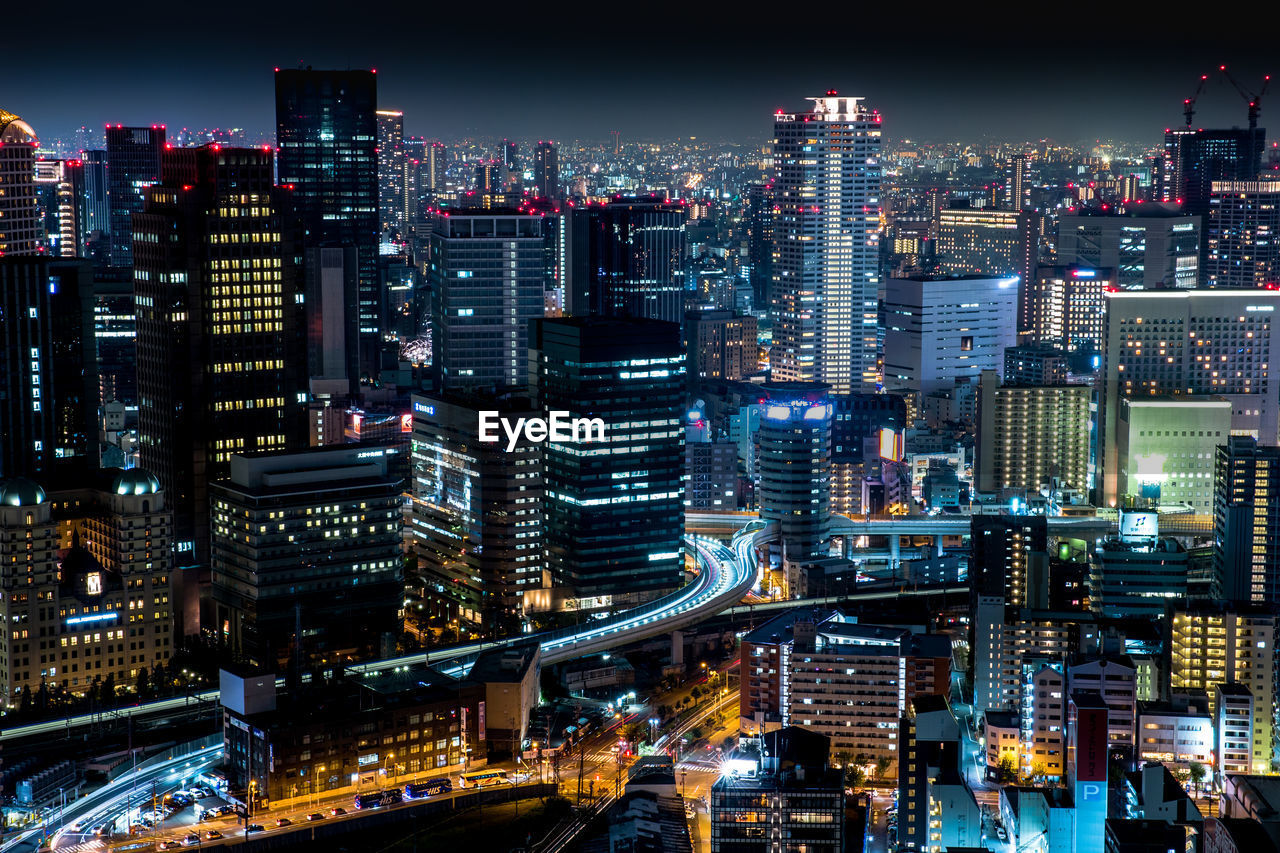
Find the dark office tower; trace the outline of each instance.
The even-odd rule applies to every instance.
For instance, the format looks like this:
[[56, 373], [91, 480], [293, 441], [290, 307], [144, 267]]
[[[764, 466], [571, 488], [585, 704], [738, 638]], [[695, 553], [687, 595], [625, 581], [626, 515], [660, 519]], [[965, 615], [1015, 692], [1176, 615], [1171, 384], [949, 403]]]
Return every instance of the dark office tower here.
[[147, 188], [160, 181], [162, 154], [166, 146], [166, 131], [164, 126], [138, 127], [113, 126], [107, 125], [106, 130], [107, 174], [109, 185], [111, 264], [118, 267], [131, 267], [133, 262], [132, 245], [132, 214], [143, 210]]
[[403, 231], [407, 228], [405, 205], [405, 169], [406, 159], [403, 128], [403, 111], [377, 110], [377, 152], [380, 230], [393, 229]]
[[424, 165], [427, 170], [427, 178], [424, 184], [424, 188], [434, 195], [444, 191], [446, 187], [446, 173], [448, 162], [448, 148], [441, 142], [432, 142], [428, 147], [427, 157], [424, 161]]
[[618, 197], [603, 205], [588, 204], [571, 209], [566, 216], [566, 246], [569, 257], [566, 266], [566, 299], [569, 312], [578, 315], [589, 314], [618, 317], [639, 317], [679, 323], [683, 315], [683, 279], [688, 211], [684, 204], [657, 199], [625, 199]]
[[83, 231], [82, 256], [92, 258], [97, 266], [107, 266], [110, 261], [110, 213], [107, 156], [105, 150], [87, 150], [82, 153], [82, 165], [84, 177], [84, 211], [79, 220]]
[[360, 376], [373, 377], [377, 374], [381, 344], [381, 324], [377, 266], [379, 243], [376, 73], [369, 71], [307, 70], [278, 70], [275, 75], [276, 111], [279, 183], [292, 189], [293, 204], [305, 227], [304, 246], [351, 245], [358, 250], [358, 341], [349, 342], [357, 347]]
[[136, 353], [136, 335], [137, 321], [132, 270], [124, 270], [117, 268], [98, 268], [94, 278], [94, 332], [97, 342], [98, 361], [96, 374], [101, 402], [117, 401], [135, 409], [138, 404]]
[[529, 320], [543, 316], [545, 283], [544, 217], [510, 210], [458, 210], [435, 218], [429, 244], [429, 269], [432, 304], [433, 365], [439, 389], [447, 391], [487, 388], [525, 387], [529, 377]]
[[534, 175], [534, 190], [539, 197], [550, 198], [559, 198], [559, 179], [558, 152], [554, 143], [550, 141], [539, 141], [535, 147], [533, 177]]
[[37, 206], [35, 175], [35, 152], [39, 143], [31, 126], [15, 115], [0, 109], [0, 256], [36, 255], [44, 237]]
[[1002, 596], [1008, 605], [1016, 607], [1027, 606], [1027, 567], [1029, 555], [1033, 552], [1047, 552], [1047, 524], [1045, 516], [1013, 515], [981, 515], [973, 517], [971, 525], [971, 552], [969, 574], [971, 591], [974, 596]]
[[471, 201], [474, 207], [491, 208], [500, 203], [504, 190], [504, 168], [500, 162], [484, 162], [477, 164], [475, 172], [474, 195]]
[[748, 258], [754, 310], [759, 316], [770, 310], [774, 216], [773, 185], [769, 184], [753, 184], [748, 187], [747, 208], [748, 221], [747, 226]]
[[[613, 608], [652, 598], [681, 584], [682, 568], [685, 372], [679, 325], [650, 320], [591, 317], [587, 316], [534, 320], [530, 334], [531, 385], [537, 406], [549, 420], [554, 412], [572, 438], [544, 443], [546, 562], [554, 585], [569, 588], [580, 598], [609, 596]], [[603, 432], [588, 424], [570, 425], [577, 419], [594, 420]]]
[[1203, 216], [1208, 213], [1213, 181], [1257, 181], [1260, 170], [1266, 130], [1259, 128], [1233, 128], [1215, 130], [1167, 131], [1165, 140], [1166, 156], [1173, 166], [1172, 185], [1177, 194], [1171, 201], [1181, 201], [1186, 213]]
[[92, 334], [91, 273], [86, 264], [37, 256], [0, 257], [0, 372], [0, 478], [24, 477], [58, 487], [92, 456], [94, 462], [83, 467], [96, 467], [97, 435], [96, 353]]
[[831, 443], [833, 412], [829, 386], [819, 383], [780, 383], [765, 383], [763, 389], [766, 396], [758, 433], [760, 482], [759, 489], [760, 518], [778, 523], [785, 557], [790, 560], [804, 560], [818, 553], [829, 537], [831, 485]]
[[140, 461], [161, 480], [175, 514], [175, 539], [180, 560], [206, 564], [209, 558], [209, 484], [228, 477], [232, 454], [294, 449], [305, 444], [302, 415], [306, 386], [300, 262], [288, 193], [273, 185], [271, 151], [213, 146], [165, 151], [162, 185], [152, 188], [145, 210], [134, 218]]
[[772, 376], [779, 381], [825, 382], [837, 393], [873, 390], [878, 378], [879, 229], [882, 211], [880, 158], [882, 123], [879, 112], [865, 105], [863, 98], [839, 96], [834, 90], [814, 99], [809, 109], [792, 114], [780, 112], [774, 115], [775, 211], [772, 305], [775, 315], [771, 356]]
[[359, 250], [351, 244], [310, 248], [305, 252], [306, 284], [307, 368], [313, 392], [336, 396], [354, 396], [358, 391], [359, 368], [356, 347], [351, 343], [358, 338], [358, 314], [356, 305], [359, 275]]
[[1215, 568], [1225, 598], [1240, 603], [1259, 603], [1274, 605], [1280, 602], [1280, 541], [1274, 533], [1280, 528], [1280, 447], [1259, 445], [1250, 436], [1230, 436], [1226, 444], [1217, 447], [1214, 502]]
[[518, 144], [510, 140], [504, 140], [503, 147], [503, 164], [508, 180], [508, 181], [518, 184], [520, 180], [521, 171], [518, 152]]
[[1280, 279], [1280, 181], [1261, 181], [1214, 182], [1204, 225], [1205, 240], [1207, 249], [1203, 283], [1207, 287], [1246, 288], [1275, 286]]
[[1024, 154], [1020, 154], [1012, 157], [1007, 161], [1005, 169], [1004, 206], [1011, 210], [1020, 210], [1030, 208], [1031, 204], [1032, 174], [1031, 169], [1031, 156]]

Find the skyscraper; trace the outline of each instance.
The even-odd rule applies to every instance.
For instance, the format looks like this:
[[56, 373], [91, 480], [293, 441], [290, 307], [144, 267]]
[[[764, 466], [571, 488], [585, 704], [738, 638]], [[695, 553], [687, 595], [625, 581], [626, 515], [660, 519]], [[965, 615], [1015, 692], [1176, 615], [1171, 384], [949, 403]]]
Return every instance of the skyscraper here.
[[829, 537], [830, 522], [832, 405], [828, 387], [820, 383], [768, 383], [763, 387], [767, 397], [758, 435], [760, 479], [760, 518], [778, 523], [780, 536], [787, 560], [800, 561], [815, 555]]
[[603, 420], [604, 443], [552, 440], [544, 445], [545, 511], [547, 568], [555, 585], [570, 588], [580, 599], [606, 595], [614, 608], [647, 599], [678, 586], [683, 568], [683, 510], [685, 357], [682, 351], [679, 325], [650, 320], [585, 316], [534, 320], [529, 338], [531, 386], [544, 417], [555, 411], [570, 419], [586, 418]]
[[1014, 210], [1023, 210], [1031, 207], [1032, 174], [1031, 169], [1032, 157], [1027, 154], [1019, 154], [1013, 156], [1007, 161], [1005, 169], [1005, 191], [1004, 204], [1007, 209]]
[[110, 217], [109, 184], [107, 157], [105, 150], [85, 150], [82, 155], [82, 165], [84, 176], [84, 211], [79, 220], [83, 231], [82, 255], [94, 259], [95, 265], [106, 266], [110, 259]]
[[750, 184], [747, 190], [747, 228], [748, 258], [754, 311], [758, 314], [768, 311], [770, 303], [769, 299], [772, 286], [772, 260], [774, 217], [773, 183]]
[[780, 111], [774, 116], [775, 205], [772, 308], [775, 320], [771, 365], [773, 378], [784, 381], [816, 381], [830, 385], [835, 393], [873, 389], [877, 379], [877, 346], [879, 263], [881, 114], [863, 104], [860, 97], [839, 97], [834, 90], [814, 99], [810, 110], [789, 115]]
[[560, 197], [559, 188], [559, 177], [558, 152], [554, 142], [539, 140], [535, 148], [534, 155], [534, 189], [539, 197], [556, 199]]
[[376, 73], [367, 70], [325, 71], [308, 69], [302, 70], [278, 70], [275, 75], [276, 112], [279, 184], [293, 189], [293, 203], [306, 230], [304, 238], [306, 247], [326, 245], [355, 246], [358, 252], [358, 365], [362, 376], [374, 376], [378, 372], [382, 317], [377, 267], [379, 239], [379, 208], [377, 102]]
[[1083, 385], [1064, 385], [1044, 387], [1002, 386], [994, 370], [983, 370], [979, 384], [978, 433], [982, 438], [975, 446], [975, 475], [978, 491], [992, 492], [1002, 489], [1018, 489], [1034, 495], [1055, 479], [1064, 486], [1088, 492], [1088, 476], [1091, 388]]
[[942, 210], [939, 214], [936, 253], [939, 273], [958, 275], [979, 275], [1003, 278], [1017, 277], [1020, 296], [1017, 313], [1017, 331], [1022, 332], [1028, 329], [1030, 282], [1035, 270], [1038, 241], [1031, 211], [974, 209], [965, 207]]
[[287, 192], [273, 185], [270, 150], [224, 148], [216, 144], [165, 152], [162, 185], [152, 189], [145, 211], [135, 216], [137, 329], [140, 453], [142, 464], [158, 476], [174, 512], [175, 538], [181, 559], [207, 562], [209, 553], [209, 484], [228, 476], [232, 454], [271, 450], [289, 450], [305, 446], [303, 412], [306, 388], [300, 261]]
[[407, 215], [405, 207], [405, 188], [406, 162], [403, 126], [403, 111], [377, 110], [377, 150], [380, 230], [395, 229], [403, 232], [407, 226]]
[[1214, 480], [1215, 495], [1214, 504], [1215, 569], [1225, 598], [1241, 603], [1280, 604], [1280, 544], [1274, 533], [1280, 526], [1280, 446], [1261, 446], [1250, 436], [1233, 435], [1217, 447]]
[[1165, 139], [1165, 156], [1172, 166], [1171, 185], [1175, 196], [1164, 200], [1181, 202], [1186, 213], [1203, 216], [1208, 213], [1213, 183], [1217, 181], [1256, 181], [1261, 170], [1261, 157], [1265, 141], [1265, 129], [1247, 128], [1185, 130], [1167, 131]]
[[683, 283], [688, 211], [684, 204], [655, 198], [629, 199], [618, 197], [603, 205], [588, 204], [572, 208], [566, 215], [566, 299], [570, 313], [620, 317], [639, 317], [679, 323], [684, 315]]
[[544, 315], [545, 270], [543, 236], [545, 217], [508, 210], [482, 210], [462, 209], [435, 218], [430, 238], [429, 261], [432, 298], [434, 369], [440, 390], [524, 387], [528, 381], [529, 320]]
[[147, 188], [160, 181], [162, 154], [166, 147], [166, 129], [162, 124], [149, 127], [129, 127], [118, 125], [106, 125], [107, 175], [109, 184], [110, 238], [111, 242], [110, 257], [112, 266], [128, 268], [133, 264], [132, 242], [133, 236], [132, 214], [143, 210]]
[[36, 254], [43, 238], [37, 207], [35, 179], [35, 152], [39, 143], [31, 126], [15, 115], [0, 109], [0, 256], [16, 256]]
[[1200, 266], [1200, 246], [1203, 217], [1175, 204], [1137, 204], [1120, 207], [1102, 207], [1081, 208], [1063, 214], [1059, 219], [1057, 253], [1058, 264], [1098, 270], [1115, 270], [1114, 282], [1120, 289], [1193, 288], [1197, 285]]
[[1230, 181], [1213, 183], [1204, 228], [1206, 246], [1204, 276], [1204, 286], [1239, 288], [1274, 286], [1280, 281], [1280, 181]]

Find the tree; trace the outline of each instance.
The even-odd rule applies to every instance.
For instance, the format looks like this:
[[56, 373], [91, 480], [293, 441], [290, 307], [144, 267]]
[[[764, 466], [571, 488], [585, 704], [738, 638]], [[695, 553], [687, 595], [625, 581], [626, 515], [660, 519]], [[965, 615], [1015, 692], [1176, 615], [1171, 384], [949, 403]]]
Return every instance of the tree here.
[[1191, 782], [1195, 787], [1195, 791], [1198, 796], [1200, 790], [1200, 785], [1206, 774], [1206, 769], [1203, 764], [1193, 761], [1189, 764], [1188, 773]]
[[996, 770], [997, 781], [1003, 783], [1009, 783], [1015, 780], [1017, 776], [1018, 768], [1017, 761], [1013, 754], [1006, 752], [999, 760]]
[[136, 675], [135, 682], [135, 688], [140, 699], [146, 702], [150, 697], [151, 689], [148, 669], [145, 667], [140, 667]]
[[862, 766], [855, 763], [845, 766], [845, 784], [849, 787], [856, 789], [865, 784], [866, 780], [866, 775]]
[[875, 761], [875, 770], [876, 774], [875, 778], [883, 780], [892, 761], [886, 757], [882, 756]]

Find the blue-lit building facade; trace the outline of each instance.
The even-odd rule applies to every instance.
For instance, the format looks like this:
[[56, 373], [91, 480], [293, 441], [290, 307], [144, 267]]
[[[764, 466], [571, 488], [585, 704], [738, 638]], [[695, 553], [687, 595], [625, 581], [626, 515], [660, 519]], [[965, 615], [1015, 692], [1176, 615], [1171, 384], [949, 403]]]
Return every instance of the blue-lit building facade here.
[[764, 384], [766, 399], [758, 432], [760, 488], [759, 492], [760, 518], [778, 523], [787, 558], [797, 560], [814, 555], [829, 537], [831, 460], [831, 444], [834, 407], [830, 397], [830, 386], [820, 383], [789, 382]]
[[546, 562], [553, 584], [603, 607], [648, 599], [681, 585], [683, 574], [684, 401], [686, 370], [679, 325], [654, 320], [590, 317], [534, 320], [530, 335], [530, 375], [535, 404], [545, 417], [557, 411], [572, 419], [601, 419], [605, 441], [549, 440], [542, 444], [544, 457]]
[[106, 128], [106, 149], [110, 231], [110, 258], [112, 266], [129, 268], [133, 261], [133, 236], [132, 215], [143, 210], [147, 188], [159, 182], [161, 175], [161, 158], [166, 146], [166, 129], [162, 126], [142, 127], [108, 126]]

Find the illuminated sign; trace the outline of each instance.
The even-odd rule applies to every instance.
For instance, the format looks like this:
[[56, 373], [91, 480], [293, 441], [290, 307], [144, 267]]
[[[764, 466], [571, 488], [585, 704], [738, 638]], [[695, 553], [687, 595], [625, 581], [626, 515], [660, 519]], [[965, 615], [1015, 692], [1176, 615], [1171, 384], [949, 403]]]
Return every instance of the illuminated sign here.
[[903, 442], [901, 432], [888, 428], [881, 428], [879, 434], [879, 454], [880, 458], [898, 462], [902, 461], [903, 453]]
[[1249, 312], [1274, 312], [1274, 306], [1268, 306], [1250, 305], [1245, 308]]
[[764, 416], [771, 420], [779, 420], [800, 419], [814, 421], [819, 421], [830, 418], [834, 407], [829, 403], [814, 403], [806, 401], [798, 401], [789, 404], [779, 403], [771, 403], [765, 408]]
[[358, 756], [358, 766], [367, 766], [373, 764], [377, 764], [379, 760], [379, 755], [375, 753]]
[[102, 575], [98, 572], [94, 572], [86, 575], [86, 590], [89, 595], [101, 595], [103, 590]]
[[1152, 540], [1158, 536], [1158, 515], [1153, 512], [1122, 512], [1119, 521], [1119, 538], [1124, 542]]
[[412, 432], [412, 415], [407, 413], [400, 416], [400, 429], [402, 433], [408, 433]]
[[119, 615], [117, 611], [109, 611], [104, 613], [92, 614], [65, 619], [65, 625], [73, 625], [103, 621], [114, 619]]
[[430, 416], [435, 416], [435, 407], [431, 405], [416, 402], [413, 405], [413, 411]]
[[1097, 276], [1095, 271], [1078, 270], [1073, 272], [1073, 276], [1077, 278], [1093, 278]]

